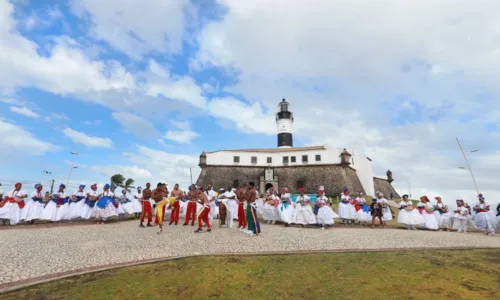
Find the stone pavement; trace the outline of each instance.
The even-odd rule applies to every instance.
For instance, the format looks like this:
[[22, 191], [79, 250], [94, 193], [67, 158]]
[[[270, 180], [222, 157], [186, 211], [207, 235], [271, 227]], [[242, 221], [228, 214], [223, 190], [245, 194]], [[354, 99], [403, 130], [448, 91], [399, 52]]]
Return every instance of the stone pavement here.
[[34, 281], [63, 274], [132, 262], [182, 256], [216, 254], [289, 252], [302, 251], [306, 252], [350, 250], [445, 248], [500, 248], [500, 236], [489, 237], [479, 233], [460, 234], [453, 232], [409, 231], [401, 229], [389, 229], [351, 228], [335, 227], [323, 231], [316, 228], [301, 228], [262, 224], [262, 234], [256, 237], [250, 237], [235, 229], [219, 228], [217, 224], [211, 233], [194, 234], [195, 226], [166, 226], [163, 235], [156, 235], [157, 228], [139, 228], [136, 221], [127, 221], [113, 224], [72, 226], [49, 228], [37, 228], [0, 230], [0, 291], [27, 281]]

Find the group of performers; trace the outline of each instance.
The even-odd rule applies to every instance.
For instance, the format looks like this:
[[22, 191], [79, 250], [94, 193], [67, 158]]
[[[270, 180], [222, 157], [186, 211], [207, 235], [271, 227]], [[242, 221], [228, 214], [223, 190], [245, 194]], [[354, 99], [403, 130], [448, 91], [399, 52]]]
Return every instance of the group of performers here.
[[[378, 191], [369, 206], [362, 192], [357, 193], [357, 197], [351, 197], [349, 188], [343, 189], [337, 212], [333, 210], [326, 196], [324, 186], [319, 187], [316, 200], [313, 204], [302, 188], [295, 202], [287, 188], [283, 188], [280, 193], [273, 186], [260, 198], [253, 182], [234, 188], [221, 188], [217, 194], [209, 184], [205, 189], [191, 185], [186, 193], [180, 189], [178, 184], [169, 192], [167, 183], [158, 183], [156, 189], [151, 190], [151, 184], [147, 182], [145, 190], [138, 186], [136, 193], [132, 194], [126, 187], [120, 193], [116, 193], [116, 185], [105, 184], [99, 193], [95, 183], [87, 191], [82, 183], [73, 195], [67, 195], [65, 185], [61, 184], [56, 193], [43, 192], [43, 186], [39, 184], [35, 185], [35, 189], [30, 198], [22, 189], [22, 183], [17, 183], [14, 190], [0, 199], [0, 219], [13, 225], [23, 221], [33, 224], [37, 219], [55, 222], [78, 219], [93, 219], [101, 225], [114, 216], [121, 220], [127, 215], [132, 215], [140, 221], [139, 227], [150, 227], [159, 226], [159, 233], [163, 232], [163, 224], [166, 214], [170, 213], [170, 225], [177, 225], [182, 212], [184, 219], [183, 226], [198, 224], [195, 234], [201, 232], [205, 226], [210, 233], [215, 218], [219, 219], [219, 225], [234, 228], [234, 219], [238, 220], [237, 228], [249, 235], [258, 235], [260, 231], [258, 213], [269, 224], [282, 223], [287, 227], [294, 223], [303, 227], [310, 225], [318, 226], [322, 229], [334, 224], [334, 219], [339, 219], [345, 226], [357, 223], [365, 225], [370, 223], [373, 229], [378, 219], [382, 228], [395, 216], [386, 198]], [[483, 195], [478, 194], [479, 203], [472, 209], [462, 200], [457, 200], [457, 208], [452, 211], [442, 201], [441, 197], [435, 197], [436, 203], [432, 205], [427, 196], [422, 196], [416, 206], [404, 194], [399, 205], [398, 223], [402, 224], [409, 230], [414, 230], [418, 227], [433, 230], [455, 230], [466, 233], [469, 228], [477, 228], [489, 235], [494, 235], [496, 229], [500, 228], [500, 204], [496, 216]], [[147, 218], [147, 225], [143, 224]]]
[[[456, 200], [457, 206], [456, 210], [449, 210], [447, 205], [444, 204], [441, 197], [435, 197], [436, 204], [432, 205], [427, 196], [420, 197], [420, 201], [415, 207], [412, 202], [408, 200], [408, 195], [403, 195], [403, 199], [400, 203], [399, 210], [398, 222], [405, 225], [409, 229], [416, 230], [417, 226], [431, 230], [449, 230], [453, 229], [459, 232], [467, 233], [468, 228], [475, 228], [481, 230], [487, 235], [494, 235], [496, 229], [500, 229], [500, 204], [497, 208], [497, 214], [491, 209], [489, 204], [485, 200], [484, 194], [478, 194], [479, 203], [472, 209], [463, 199]], [[474, 216], [471, 211], [475, 212]]]

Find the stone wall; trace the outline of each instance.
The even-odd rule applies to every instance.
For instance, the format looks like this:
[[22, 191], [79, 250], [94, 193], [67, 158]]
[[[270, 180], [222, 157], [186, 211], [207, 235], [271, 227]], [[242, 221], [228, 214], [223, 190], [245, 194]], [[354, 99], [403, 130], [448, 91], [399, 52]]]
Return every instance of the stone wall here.
[[401, 199], [400, 195], [399, 195], [393, 187], [388, 181], [387, 179], [380, 178], [374, 177], [374, 187], [376, 192], [378, 191], [384, 194], [385, 198], [390, 199], [390, 195], [392, 191], [393, 197], [393, 199]]
[[[302, 182], [305, 189], [306, 193], [317, 193], [318, 187], [322, 185], [325, 186], [326, 195], [340, 195], [343, 188], [347, 186], [351, 191], [352, 195], [359, 191], [365, 192], [357, 175], [355, 170], [349, 167], [344, 167], [339, 164], [333, 164], [331, 165], [311, 165], [301, 166], [279, 167], [274, 167], [274, 175], [278, 177], [279, 187], [287, 187], [290, 193], [298, 193], [298, 181]], [[206, 185], [210, 183], [217, 189], [223, 187], [232, 186], [234, 181], [237, 180], [239, 184], [253, 181], [259, 188], [261, 176], [265, 176], [265, 168], [261, 167], [221, 166], [202, 166], [202, 170], [197, 181], [197, 185]]]

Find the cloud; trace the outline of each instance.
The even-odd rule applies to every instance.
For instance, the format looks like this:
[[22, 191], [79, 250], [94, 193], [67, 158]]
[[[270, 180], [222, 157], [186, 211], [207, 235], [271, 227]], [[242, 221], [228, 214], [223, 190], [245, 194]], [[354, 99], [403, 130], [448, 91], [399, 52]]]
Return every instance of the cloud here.
[[[90, 35], [97, 39], [107, 42], [111, 46], [137, 60], [149, 52], [170, 53], [178, 53], [182, 48], [182, 43], [186, 25], [187, 10], [192, 9], [190, 1], [182, 0], [165, 1], [161, 0], [150, 0], [143, 2], [138, 2], [134, 0], [112, 0], [103, 2], [96, 0], [85, 0], [81, 1], [72, 1], [72, 9], [78, 16], [90, 20]], [[136, 14], [140, 11], [140, 17]]]
[[112, 148], [113, 144], [111, 140], [112, 139], [97, 137], [89, 136], [84, 133], [76, 131], [70, 128], [67, 128], [63, 130], [64, 134], [71, 139], [74, 143], [84, 145], [88, 147], [99, 148]]
[[51, 123], [55, 120], [63, 120], [65, 121], [70, 120], [68, 116], [64, 113], [57, 113], [53, 112], [48, 116], [44, 117], [44, 120], [47, 122]]
[[119, 122], [126, 132], [130, 132], [138, 137], [147, 137], [149, 138], [158, 136], [159, 134], [152, 123], [145, 120], [131, 113], [125, 112], [113, 112], [112, 116], [115, 120]]
[[89, 125], [98, 125], [102, 124], [103, 121], [101, 120], [95, 120], [91, 121], [85, 121], [84, 124]]
[[31, 110], [31, 109], [24, 107], [11, 106], [10, 109], [10, 111], [14, 112], [14, 113], [22, 115], [27, 117], [34, 118], [38, 118], [39, 116], [40, 115], [36, 113]]
[[179, 130], [172, 129], [167, 131], [165, 138], [171, 141], [177, 142], [178, 143], [182, 143], [186, 144], [191, 143], [192, 140], [200, 136], [199, 135], [199, 134], [191, 130], [190, 123], [187, 121], [174, 121], [176, 120], [172, 121], [171, 122], [174, 127], [178, 129]]
[[0, 153], [4, 156], [8, 156], [12, 158], [12, 155], [20, 154], [27, 155], [41, 155], [47, 152], [58, 150], [56, 146], [50, 143], [37, 139], [29, 132], [22, 127], [8, 123], [0, 119], [0, 135], [2, 138], [3, 147], [0, 147]]

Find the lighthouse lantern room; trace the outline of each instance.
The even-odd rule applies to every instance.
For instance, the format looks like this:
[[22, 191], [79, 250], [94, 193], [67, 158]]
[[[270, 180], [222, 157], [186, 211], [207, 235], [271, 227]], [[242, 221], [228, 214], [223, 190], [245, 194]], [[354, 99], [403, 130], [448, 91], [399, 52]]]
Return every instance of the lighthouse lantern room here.
[[278, 106], [278, 109], [276, 115], [277, 130], [278, 144], [278, 148], [289, 148], [293, 147], [292, 125], [293, 123], [293, 114], [291, 111], [291, 106], [284, 98]]

